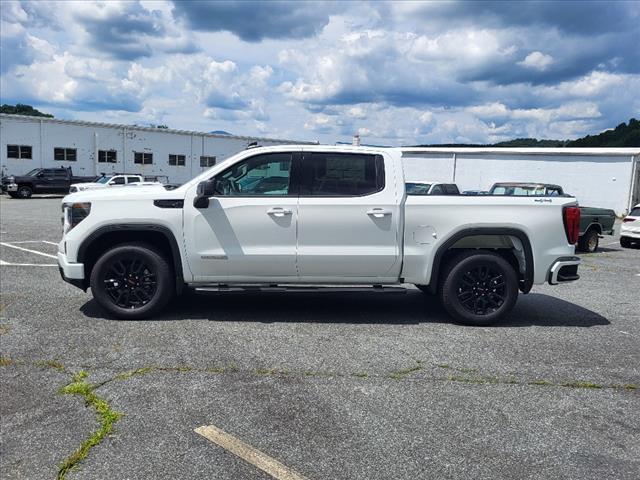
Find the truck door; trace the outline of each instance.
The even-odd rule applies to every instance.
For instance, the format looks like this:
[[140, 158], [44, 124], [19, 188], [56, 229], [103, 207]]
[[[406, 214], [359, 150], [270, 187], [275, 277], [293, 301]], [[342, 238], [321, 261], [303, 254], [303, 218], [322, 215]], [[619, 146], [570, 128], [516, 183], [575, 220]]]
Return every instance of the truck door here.
[[382, 155], [334, 152], [305, 152], [302, 163], [302, 179], [299, 203], [298, 248], [298, 267], [301, 279], [311, 281], [315, 279], [358, 278], [393, 277], [399, 275], [399, 245], [398, 230], [400, 219], [399, 201], [396, 197], [395, 177], [393, 171], [385, 172], [385, 163]]
[[296, 256], [297, 199], [298, 192], [294, 164], [299, 163], [299, 154], [291, 152], [258, 154], [235, 163], [215, 176], [218, 186], [216, 195], [210, 198], [208, 207], [199, 209], [193, 206], [196, 187], [186, 196], [184, 208], [184, 233], [189, 265], [196, 281], [228, 282], [239, 281], [297, 281]]

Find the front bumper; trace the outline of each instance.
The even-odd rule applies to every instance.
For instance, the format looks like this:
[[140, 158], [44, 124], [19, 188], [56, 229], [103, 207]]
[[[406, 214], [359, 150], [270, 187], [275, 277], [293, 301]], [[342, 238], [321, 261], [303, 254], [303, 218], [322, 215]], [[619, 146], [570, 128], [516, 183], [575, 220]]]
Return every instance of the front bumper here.
[[5, 192], [16, 192], [18, 189], [18, 185], [14, 183], [10, 183], [8, 184], [3, 184], [2, 187], [2, 191]]
[[630, 239], [640, 240], [640, 231], [626, 230], [621, 230], [620, 235], [621, 237], [632, 238]]
[[578, 266], [580, 265], [581, 261], [579, 257], [571, 256], [573, 257], [560, 257], [555, 261], [549, 270], [548, 277], [549, 284], [554, 285], [574, 281], [579, 279], [578, 270]]
[[57, 257], [60, 274], [63, 280], [83, 290], [86, 290], [86, 286], [84, 268], [84, 264], [80, 263], [69, 263], [66, 256], [63, 252], [58, 252]]

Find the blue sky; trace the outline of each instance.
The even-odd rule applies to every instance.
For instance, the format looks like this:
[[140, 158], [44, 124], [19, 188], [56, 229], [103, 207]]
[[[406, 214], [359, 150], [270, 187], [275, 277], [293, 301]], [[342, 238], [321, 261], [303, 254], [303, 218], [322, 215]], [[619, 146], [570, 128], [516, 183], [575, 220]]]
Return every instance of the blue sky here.
[[173, 128], [201, 130], [225, 130], [233, 133], [325, 142], [348, 141], [354, 133], [360, 133], [364, 142], [393, 145], [450, 142], [493, 142], [519, 137], [574, 138], [613, 127], [640, 113], [640, 2], [502, 2], [486, 1], [464, 2], [187, 2], [155, 1], [101, 2], [1, 2], [0, 103], [28, 103], [62, 118], [145, 124], [166, 124]]

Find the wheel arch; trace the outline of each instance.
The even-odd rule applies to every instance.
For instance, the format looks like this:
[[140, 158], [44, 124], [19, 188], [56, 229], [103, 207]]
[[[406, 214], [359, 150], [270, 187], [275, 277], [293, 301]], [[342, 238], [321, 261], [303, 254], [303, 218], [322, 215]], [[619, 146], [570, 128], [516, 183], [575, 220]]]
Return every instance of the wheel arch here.
[[109, 248], [119, 244], [135, 241], [141, 241], [152, 245], [170, 257], [170, 263], [173, 267], [176, 280], [176, 293], [180, 294], [184, 286], [184, 282], [181, 255], [178, 243], [173, 233], [168, 227], [154, 224], [117, 224], [115, 225], [107, 225], [99, 228], [86, 237], [80, 245], [77, 254], [77, 261], [84, 264], [85, 275], [83, 288], [87, 288], [92, 269], [100, 255]]
[[[452, 248], [462, 240], [471, 237], [483, 237], [487, 236], [494, 237], [514, 237], [519, 240], [522, 246], [524, 266], [524, 272], [522, 272], [522, 277], [519, 281], [519, 288], [521, 292], [527, 293], [531, 290], [534, 280], [534, 262], [533, 253], [530, 240], [525, 232], [517, 228], [487, 227], [475, 227], [459, 231], [443, 242], [435, 253], [428, 285], [431, 293], [436, 293], [439, 285], [441, 273], [448, 260], [457, 253], [458, 248]], [[510, 255], [505, 258], [515, 267], [519, 267], [519, 261], [516, 255], [509, 249]], [[483, 249], [492, 249], [496, 247], [485, 246], [476, 246], [472, 248]], [[520, 274], [518, 269], [515, 271]], [[506, 248], [497, 251], [506, 250]]]
[[602, 234], [602, 225], [598, 222], [593, 222], [589, 224], [582, 235], [584, 235], [590, 231], [591, 229], [595, 229], [596, 230], [598, 234]]

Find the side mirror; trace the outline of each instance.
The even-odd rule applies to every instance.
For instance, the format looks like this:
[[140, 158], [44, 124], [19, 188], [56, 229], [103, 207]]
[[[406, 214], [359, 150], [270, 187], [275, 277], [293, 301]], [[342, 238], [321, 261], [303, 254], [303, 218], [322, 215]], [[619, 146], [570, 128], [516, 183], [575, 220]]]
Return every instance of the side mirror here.
[[196, 196], [193, 203], [194, 207], [201, 209], [209, 207], [209, 197], [215, 196], [216, 190], [216, 179], [209, 179], [198, 184]]

